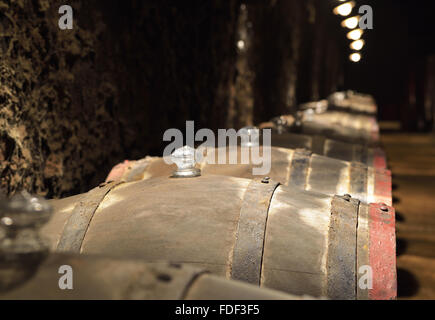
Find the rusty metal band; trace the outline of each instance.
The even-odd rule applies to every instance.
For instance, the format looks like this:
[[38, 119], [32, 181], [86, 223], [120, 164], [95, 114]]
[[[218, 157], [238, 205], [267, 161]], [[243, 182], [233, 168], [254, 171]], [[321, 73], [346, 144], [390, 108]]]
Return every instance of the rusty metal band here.
[[370, 204], [361, 204], [359, 207], [358, 219], [357, 236], [357, 272], [358, 270], [357, 279], [358, 283], [357, 290], [357, 300], [369, 300], [369, 292], [368, 283], [370, 275], [371, 274], [367, 274], [367, 269], [370, 265], [369, 256], [369, 246], [370, 242], [369, 229], [369, 222], [370, 218], [369, 213]]
[[309, 175], [309, 170], [312, 152], [305, 149], [296, 149], [293, 155], [292, 159], [290, 163], [290, 171], [289, 176], [288, 183], [295, 185], [302, 189], [306, 188], [308, 173]]
[[312, 153], [318, 154], [321, 155], [325, 155], [325, 149], [326, 138], [323, 136], [313, 136], [312, 138], [312, 142], [311, 149]]
[[279, 182], [268, 180], [261, 182], [253, 180], [249, 185], [245, 193], [240, 213], [240, 215], [231, 265], [231, 279], [244, 281], [256, 285], [260, 285], [261, 269], [267, 220], [270, 203], [275, 191], [279, 187]]
[[331, 210], [331, 217], [328, 238], [328, 249], [326, 269], [327, 275], [327, 280], [326, 293], [328, 298], [339, 300], [353, 300], [357, 298], [357, 233], [358, 213], [360, 201], [344, 196], [335, 196], [332, 201]]
[[368, 167], [362, 163], [358, 162], [352, 162], [350, 166], [350, 170], [349, 179], [350, 186], [349, 190], [351, 195], [364, 202], [367, 203], [368, 199]]
[[111, 182], [103, 184], [93, 189], [84, 195], [83, 197], [74, 208], [70, 216], [65, 225], [57, 247], [57, 251], [80, 253], [81, 247], [90, 223], [96, 210], [107, 194], [115, 187], [123, 182], [120, 181], [116, 182]]

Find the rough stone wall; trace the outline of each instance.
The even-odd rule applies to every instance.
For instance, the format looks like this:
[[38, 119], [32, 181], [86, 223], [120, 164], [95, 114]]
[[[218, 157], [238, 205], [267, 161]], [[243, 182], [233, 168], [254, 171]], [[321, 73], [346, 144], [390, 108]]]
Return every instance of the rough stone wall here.
[[[2, 147], [0, 151], [0, 186], [3, 192], [10, 194], [22, 189], [48, 196], [58, 195], [79, 190], [89, 184], [108, 156], [113, 153], [118, 153], [121, 148], [119, 130], [119, 126], [111, 113], [111, 108], [117, 97], [116, 89], [113, 83], [100, 74], [95, 66], [96, 55], [95, 44], [99, 35], [104, 29], [104, 25], [96, 25], [92, 30], [80, 27], [79, 22], [72, 31], [60, 31], [58, 24], [60, 3], [45, 0], [33, 1], [20, 0], [14, 1], [1, 0], [0, 4], [1, 16], [0, 24], [1, 28], [0, 97], [0, 135], [2, 139]], [[73, 1], [74, 8], [80, 11], [80, 3]], [[105, 148], [99, 147], [105, 141]]]
[[11, 194], [21, 189], [51, 197], [59, 197], [85, 191], [102, 181], [111, 167], [122, 159], [142, 157], [147, 154], [160, 154], [163, 145], [162, 138], [163, 131], [172, 127], [184, 127], [184, 120], [196, 120], [198, 125], [211, 128], [224, 127], [230, 96], [228, 92], [233, 80], [235, 52], [234, 44], [238, 1], [194, 1], [190, 4], [168, 4], [163, 1], [77, 1], [68, 1], [74, 10], [74, 29], [62, 31], [58, 27], [60, 1], [36, 0], [0, 0], [0, 82], [0, 186], [2, 193]]

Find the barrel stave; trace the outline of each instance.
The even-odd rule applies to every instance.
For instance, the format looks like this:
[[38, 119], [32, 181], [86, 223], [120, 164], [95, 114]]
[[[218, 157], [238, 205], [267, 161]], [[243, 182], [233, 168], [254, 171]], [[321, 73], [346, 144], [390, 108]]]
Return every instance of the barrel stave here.
[[284, 291], [306, 294], [319, 297], [323, 295], [326, 278], [325, 262], [327, 243], [327, 237], [329, 226], [331, 197], [321, 194], [305, 191], [289, 186], [282, 186], [276, 192], [270, 207], [265, 239], [262, 274], [262, 283], [265, 287], [269, 287]]
[[[314, 154], [304, 149], [291, 149], [271, 147], [271, 159], [264, 158], [270, 168], [269, 177], [286, 185], [292, 184], [300, 188], [330, 195], [341, 194], [349, 194], [364, 202], [384, 202], [390, 206], [392, 202], [392, 196], [388, 186], [391, 179], [391, 173], [387, 170], [370, 168], [359, 162], [349, 162]], [[253, 169], [258, 166], [252, 163], [246, 164], [241, 164], [241, 154], [245, 151], [249, 153], [249, 149], [239, 147], [234, 149], [225, 148], [226, 162], [218, 165], [217, 155], [222, 148], [215, 149], [211, 156], [216, 157], [213, 165], [208, 157], [200, 164], [202, 175], [220, 175], [251, 179], [254, 178]], [[142, 177], [148, 178], [163, 176], [169, 177], [174, 169], [173, 165], [169, 166], [160, 158], [156, 158], [151, 164], [143, 169]], [[239, 164], [229, 164], [228, 160], [233, 156]], [[130, 167], [135, 171], [135, 165], [132, 161]], [[130, 172], [126, 172], [123, 176], [128, 177]], [[263, 152], [262, 147], [259, 152]]]
[[[18, 287], [6, 292], [0, 292], [0, 300], [121, 300], [188, 300], [192, 299], [199, 300], [290, 300], [309, 299], [309, 297], [300, 297], [273, 290], [263, 289], [237, 281], [231, 281], [208, 274], [205, 270], [185, 265], [170, 263], [145, 263], [140, 260], [134, 260], [116, 259], [96, 256], [53, 254], [48, 257], [39, 267], [35, 274]], [[70, 266], [73, 271], [73, 290], [61, 290], [58, 284], [60, 276], [58, 272], [59, 267], [65, 265]]]
[[[212, 176], [196, 178], [190, 183], [185, 179], [158, 178], [125, 184], [120, 186], [107, 195], [96, 211], [83, 242], [81, 253], [99, 253], [125, 257], [145, 257], [149, 261], [169, 260], [180, 263], [188, 263], [203, 267], [217, 274], [225, 276], [227, 272], [228, 257], [234, 239], [242, 201], [249, 180], [232, 178], [224, 179]], [[204, 197], [204, 190], [210, 190], [208, 196]]]

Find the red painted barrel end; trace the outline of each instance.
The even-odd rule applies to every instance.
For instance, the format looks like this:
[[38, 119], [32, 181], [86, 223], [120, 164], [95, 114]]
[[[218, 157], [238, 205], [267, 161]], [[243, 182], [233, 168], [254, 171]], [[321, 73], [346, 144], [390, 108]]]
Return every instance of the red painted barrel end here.
[[375, 148], [374, 150], [373, 161], [373, 167], [376, 169], [380, 170], [385, 169], [387, 168], [387, 164], [386, 155], [383, 149], [379, 148]]
[[379, 203], [384, 203], [388, 205], [388, 206], [392, 206], [392, 176], [390, 170], [383, 169], [375, 170], [374, 185], [374, 202]]
[[125, 160], [123, 163], [119, 163], [119, 164], [113, 167], [106, 179], [106, 182], [113, 181], [117, 181], [121, 179], [128, 168], [129, 166], [129, 160]]
[[396, 260], [396, 246], [395, 223], [395, 211], [392, 207], [382, 204], [371, 204], [369, 212], [370, 222], [369, 228], [370, 232], [369, 237], [369, 262], [373, 272], [373, 279], [372, 288], [369, 292], [369, 298], [375, 300], [391, 300], [397, 298], [397, 283]]

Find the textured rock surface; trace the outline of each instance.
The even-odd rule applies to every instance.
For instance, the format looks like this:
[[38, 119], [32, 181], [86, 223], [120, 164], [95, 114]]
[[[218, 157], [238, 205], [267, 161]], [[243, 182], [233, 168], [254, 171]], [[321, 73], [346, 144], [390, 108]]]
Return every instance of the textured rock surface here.
[[[61, 195], [65, 193], [77, 191], [92, 180], [98, 168], [103, 165], [108, 155], [119, 152], [120, 146], [119, 124], [114, 119], [110, 109], [117, 96], [113, 83], [101, 76], [95, 66], [95, 42], [104, 26], [96, 26], [91, 30], [77, 26], [71, 31], [60, 31], [57, 25], [59, 5], [54, 5], [52, 1], [1, 1], [1, 52], [2, 58], [0, 64], [0, 134], [2, 138], [0, 173], [2, 192], [11, 193], [23, 189], [45, 195]], [[98, 149], [103, 140], [107, 141], [106, 148]], [[78, 10], [80, 4], [73, 2]]]
[[201, 125], [213, 128], [224, 127], [233, 67], [235, 27], [237, 20], [237, 1], [209, 1], [186, 5], [167, 6], [149, 1], [69, 1], [74, 10], [74, 30], [61, 31], [58, 27], [60, 1], [0, 0], [1, 59], [0, 66], [0, 183], [2, 192], [11, 194], [23, 188], [52, 198], [84, 191], [103, 180], [112, 165], [125, 158], [133, 158], [161, 152], [163, 131], [171, 127], [183, 127], [186, 119], [194, 119]]

